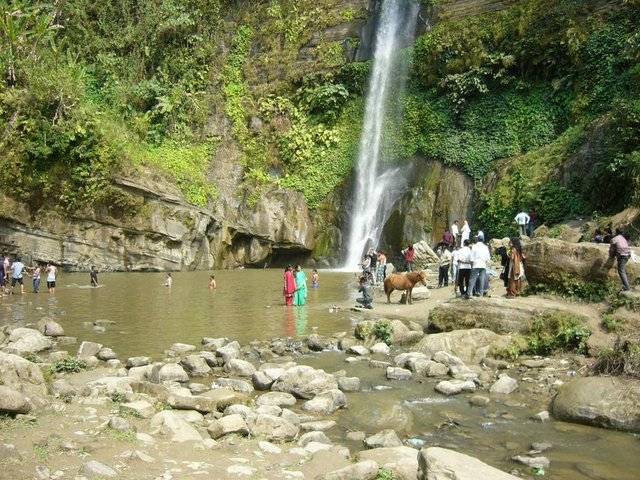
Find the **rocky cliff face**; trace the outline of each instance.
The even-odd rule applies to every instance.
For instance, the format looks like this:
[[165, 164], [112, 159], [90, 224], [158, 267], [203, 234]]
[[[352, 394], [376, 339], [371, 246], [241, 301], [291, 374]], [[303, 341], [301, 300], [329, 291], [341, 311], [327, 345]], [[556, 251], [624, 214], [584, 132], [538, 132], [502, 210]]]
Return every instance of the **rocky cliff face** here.
[[256, 206], [227, 219], [215, 216], [210, 212], [186, 203], [178, 191], [170, 185], [141, 180], [135, 181], [128, 179], [119, 181], [120, 187], [142, 203], [141, 213], [132, 219], [117, 219], [92, 213], [69, 217], [53, 211], [41, 212], [34, 218], [25, 206], [4, 197], [0, 214], [0, 249], [12, 255], [22, 255], [25, 261], [51, 262], [69, 270], [87, 270], [94, 264], [118, 271], [157, 271], [189, 269], [231, 268], [242, 265], [263, 265], [270, 257], [285, 253], [289, 255], [308, 252], [313, 248], [313, 227], [303, 200], [298, 194], [276, 190], [261, 200]]

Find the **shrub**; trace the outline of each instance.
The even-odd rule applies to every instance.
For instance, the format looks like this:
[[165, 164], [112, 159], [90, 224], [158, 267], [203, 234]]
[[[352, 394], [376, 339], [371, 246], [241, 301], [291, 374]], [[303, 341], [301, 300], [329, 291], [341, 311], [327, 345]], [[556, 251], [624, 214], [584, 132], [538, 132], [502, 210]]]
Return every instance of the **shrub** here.
[[87, 368], [87, 366], [85, 362], [81, 360], [73, 358], [67, 358], [57, 362], [50, 366], [50, 371], [53, 373], [76, 373], [83, 370]]
[[553, 313], [544, 313], [537, 315], [532, 324], [526, 337], [528, 345], [527, 349], [527, 353], [538, 355], [548, 355], [556, 351], [574, 351], [578, 353], [587, 353], [587, 348], [586, 341], [591, 334], [590, 330], [582, 325], [578, 318], [562, 312], [555, 312]]

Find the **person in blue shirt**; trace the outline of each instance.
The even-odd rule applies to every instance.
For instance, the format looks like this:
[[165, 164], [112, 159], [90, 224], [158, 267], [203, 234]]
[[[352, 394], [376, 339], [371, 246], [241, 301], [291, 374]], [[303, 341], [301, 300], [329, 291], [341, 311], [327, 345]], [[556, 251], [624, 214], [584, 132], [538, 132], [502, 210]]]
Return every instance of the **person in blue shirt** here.
[[11, 285], [10, 294], [13, 294], [13, 290], [16, 284], [19, 283], [21, 287], [21, 294], [24, 294], [24, 288], [23, 277], [25, 266], [21, 261], [21, 257], [18, 256], [11, 266], [12, 278]]

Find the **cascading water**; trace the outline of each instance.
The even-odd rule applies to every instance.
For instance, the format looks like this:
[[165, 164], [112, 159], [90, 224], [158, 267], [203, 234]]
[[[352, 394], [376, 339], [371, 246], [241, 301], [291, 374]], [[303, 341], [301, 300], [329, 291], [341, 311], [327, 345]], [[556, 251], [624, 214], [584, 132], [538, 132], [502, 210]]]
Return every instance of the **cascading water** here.
[[419, 6], [416, 0], [384, 0], [377, 29], [372, 71], [367, 95], [363, 130], [361, 136], [356, 171], [354, 199], [350, 222], [348, 242], [346, 246], [348, 253], [345, 265], [346, 269], [354, 268], [360, 261], [367, 246], [377, 246], [384, 225], [396, 201], [406, 188], [406, 176], [399, 167], [381, 173], [379, 165], [381, 157], [384, 125], [390, 93], [394, 93], [394, 100], [400, 99], [407, 68], [406, 58], [397, 54], [399, 49], [409, 44], [413, 38]]

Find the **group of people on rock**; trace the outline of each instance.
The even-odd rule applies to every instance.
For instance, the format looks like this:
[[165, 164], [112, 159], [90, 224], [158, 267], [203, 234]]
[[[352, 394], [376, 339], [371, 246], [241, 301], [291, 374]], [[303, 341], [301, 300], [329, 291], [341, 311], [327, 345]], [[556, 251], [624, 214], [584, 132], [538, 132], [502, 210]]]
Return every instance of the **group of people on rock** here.
[[21, 256], [16, 256], [12, 262], [8, 254], [4, 254], [0, 262], [0, 285], [2, 292], [2, 296], [13, 295], [16, 285], [20, 284], [20, 293], [24, 294], [24, 280], [25, 275], [32, 279], [33, 289], [33, 293], [39, 293], [43, 266], [47, 277], [47, 288], [51, 294], [55, 294], [57, 271], [57, 267], [49, 263], [43, 265], [34, 261], [32, 266], [26, 266], [22, 261]]
[[[491, 260], [491, 254], [489, 248], [484, 242], [484, 236], [476, 235], [473, 240], [465, 239], [462, 246], [455, 245], [451, 250], [443, 241], [436, 248], [436, 253], [439, 259], [438, 264], [438, 288], [449, 286], [449, 277], [462, 297], [469, 298], [473, 296], [481, 297], [488, 294], [491, 275], [498, 276], [497, 272], [489, 268]], [[522, 282], [524, 278], [524, 268], [525, 258], [519, 237], [512, 237], [509, 241], [509, 248], [501, 247], [496, 250], [496, 254], [501, 254], [502, 273], [500, 273], [507, 291], [506, 297], [516, 297], [522, 293]]]
[[[307, 288], [307, 275], [302, 269], [301, 265], [295, 265], [295, 271], [293, 267], [290, 263], [284, 270], [284, 281], [283, 294], [286, 306], [305, 306], [308, 293]], [[317, 270], [313, 268], [312, 275], [312, 288], [319, 288], [319, 276]]]

